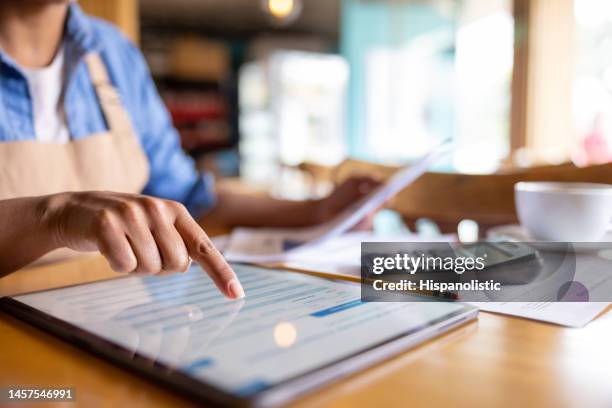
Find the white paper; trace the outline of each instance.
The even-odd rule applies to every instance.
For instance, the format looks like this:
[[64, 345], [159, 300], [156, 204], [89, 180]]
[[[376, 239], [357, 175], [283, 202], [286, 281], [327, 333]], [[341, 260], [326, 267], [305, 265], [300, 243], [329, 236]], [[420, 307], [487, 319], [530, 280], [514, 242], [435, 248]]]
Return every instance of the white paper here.
[[608, 307], [609, 303], [601, 302], [467, 302], [477, 307], [481, 310], [532, 319], [570, 327], [583, 327]]
[[[602, 301], [580, 302], [555, 302], [559, 283], [549, 285], [547, 289], [539, 289], [540, 295], [538, 301], [530, 302], [471, 302], [471, 304], [483, 310], [544, 321], [570, 327], [581, 327], [585, 325], [607, 308], [610, 303], [602, 300], [609, 299], [612, 288], [612, 270], [610, 270], [610, 261], [606, 253], [589, 252], [577, 252], [575, 260], [575, 273], [573, 280], [581, 283], [589, 292], [590, 299]], [[517, 286], [516, 295], [518, 299], [521, 295], [520, 286]], [[544, 280], [541, 288], [546, 288], [546, 281]]]
[[442, 145], [412, 165], [400, 169], [385, 183], [343, 211], [332, 220], [319, 226], [297, 229], [271, 229], [235, 228], [223, 255], [230, 261], [260, 263], [271, 262], [282, 262], [286, 260], [289, 254], [308, 247], [336, 237], [348, 231], [369, 214], [378, 209], [394, 196], [419, 177], [428, 169], [433, 162], [449, 152], [448, 145]]

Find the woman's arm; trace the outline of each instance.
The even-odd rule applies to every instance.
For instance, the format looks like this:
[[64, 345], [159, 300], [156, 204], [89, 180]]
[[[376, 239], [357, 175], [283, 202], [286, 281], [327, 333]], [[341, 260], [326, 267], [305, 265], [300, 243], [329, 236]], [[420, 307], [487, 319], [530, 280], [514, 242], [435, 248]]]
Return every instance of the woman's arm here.
[[292, 201], [275, 199], [267, 196], [239, 193], [220, 188], [217, 192], [217, 202], [211, 211], [198, 221], [204, 225], [219, 225], [228, 227], [239, 226], [262, 227], [302, 227], [325, 222], [375, 188], [380, 183], [369, 177], [353, 177], [341, 184], [328, 196], [320, 200]]
[[181, 204], [147, 196], [106, 192], [83, 192], [79, 193], [64, 193], [40, 197], [28, 197], [0, 201], [0, 276], [5, 275], [30, 263], [48, 252], [61, 247], [66, 247], [79, 251], [90, 251], [99, 250], [114, 270], [122, 273], [153, 274], [167, 274], [187, 270], [191, 258], [201, 265], [224, 294], [232, 298], [244, 297], [244, 292], [234, 272], [211, 242], [209, 238]]
[[0, 201], [0, 276], [5, 275], [30, 263], [51, 251], [60, 247], [56, 237], [45, 218], [49, 197], [27, 197]]

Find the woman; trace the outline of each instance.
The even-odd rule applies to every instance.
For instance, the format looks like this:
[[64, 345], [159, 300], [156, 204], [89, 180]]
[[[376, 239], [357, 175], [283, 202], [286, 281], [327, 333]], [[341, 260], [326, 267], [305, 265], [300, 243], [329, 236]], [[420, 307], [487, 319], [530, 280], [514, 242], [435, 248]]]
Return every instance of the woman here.
[[55, 249], [65, 247], [80, 251], [100, 250], [116, 272], [144, 274], [165, 274], [186, 270], [191, 258], [201, 264], [223, 293], [232, 299], [245, 296], [239, 280], [199, 225], [206, 218], [228, 225], [271, 226], [303, 226], [325, 221], [375, 185], [370, 179], [351, 179], [323, 200], [295, 202], [248, 196], [214, 189], [210, 176], [198, 174], [191, 161], [181, 150], [176, 132], [158, 95], [141, 53], [111, 25], [85, 15], [76, 4], [67, 0], [4, 0], [0, 4], [0, 275], [19, 269]]

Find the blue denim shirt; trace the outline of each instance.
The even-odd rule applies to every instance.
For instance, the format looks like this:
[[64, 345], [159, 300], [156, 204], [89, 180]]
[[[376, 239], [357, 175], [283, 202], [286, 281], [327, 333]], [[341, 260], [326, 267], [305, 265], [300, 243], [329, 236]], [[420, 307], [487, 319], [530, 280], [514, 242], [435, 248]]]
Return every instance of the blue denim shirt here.
[[[83, 56], [89, 52], [98, 52], [106, 65], [111, 81], [119, 93], [150, 164], [150, 179], [142, 193], [182, 202], [194, 216], [200, 215], [214, 204], [213, 183], [210, 175], [198, 173], [193, 162], [181, 149], [177, 132], [173, 127], [170, 117], [157, 92], [145, 61], [139, 50], [112, 25], [84, 14], [77, 4], [71, 2], [65, 28], [64, 41], [65, 57], [64, 78], [66, 78], [64, 104], [69, 132], [73, 139], [80, 139], [107, 130]], [[35, 139], [32, 102], [27, 82], [19, 66], [7, 55], [0, 51], [0, 142], [8, 142]]]

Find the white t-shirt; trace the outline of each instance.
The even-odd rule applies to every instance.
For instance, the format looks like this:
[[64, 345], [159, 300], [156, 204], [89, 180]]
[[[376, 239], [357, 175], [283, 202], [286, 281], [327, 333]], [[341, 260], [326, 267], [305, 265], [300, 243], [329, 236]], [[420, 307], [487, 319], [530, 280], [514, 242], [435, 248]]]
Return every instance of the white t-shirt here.
[[35, 134], [37, 140], [42, 142], [65, 143], [69, 141], [69, 136], [63, 104], [63, 84], [64, 50], [62, 46], [51, 63], [51, 64], [42, 68], [22, 68], [28, 83], [33, 106], [34, 126]]

